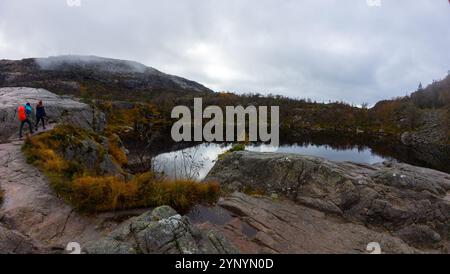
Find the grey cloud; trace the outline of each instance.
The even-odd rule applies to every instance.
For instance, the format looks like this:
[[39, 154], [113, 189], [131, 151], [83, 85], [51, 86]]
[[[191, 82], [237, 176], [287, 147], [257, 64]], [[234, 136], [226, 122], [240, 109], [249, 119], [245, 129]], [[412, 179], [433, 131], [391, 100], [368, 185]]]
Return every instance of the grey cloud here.
[[366, 0], [226, 0], [174, 0], [158, 1], [138, 0], [134, 1], [118, 0], [82, 0], [81, 7], [68, 7], [65, 0], [1, 0], [0, 5], [0, 58], [46, 57], [51, 55], [70, 54], [95, 55], [137, 61], [171, 74], [175, 74], [198, 81], [216, 90], [227, 90], [241, 92], [278, 93], [293, 97], [310, 97], [318, 101], [343, 100], [357, 104], [403, 95], [414, 90], [420, 81], [427, 83], [444, 76], [450, 66], [450, 6], [447, 0], [415, 0], [383, 0], [380, 8], [367, 7]]

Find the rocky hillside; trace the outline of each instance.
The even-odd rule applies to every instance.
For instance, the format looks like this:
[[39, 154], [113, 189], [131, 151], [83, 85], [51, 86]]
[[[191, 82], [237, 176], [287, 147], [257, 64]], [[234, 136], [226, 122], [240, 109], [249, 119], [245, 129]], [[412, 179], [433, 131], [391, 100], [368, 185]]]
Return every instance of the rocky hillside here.
[[97, 130], [102, 130], [105, 126], [105, 116], [101, 112], [97, 111], [88, 105], [65, 97], [62, 97], [43, 89], [25, 88], [0, 88], [0, 126], [2, 130], [0, 132], [0, 141], [4, 141], [11, 137], [18, 138], [19, 124], [16, 112], [17, 107], [22, 104], [30, 103], [34, 108], [41, 99], [44, 102], [47, 114], [50, 122], [66, 122], [83, 128], [87, 128]]
[[[237, 193], [219, 203], [223, 207], [235, 213], [256, 230], [253, 235], [252, 241], [275, 252], [329, 252], [346, 253], [361, 252], [369, 242], [379, 242], [384, 252], [391, 253], [431, 252], [450, 253], [450, 176], [445, 173], [404, 164], [387, 162], [382, 164], [370, 165], [342, 162], [332, 162], [324, 159], [290, 154], [256, 153], [252, 152], [226, 153], [217, 163], [206, 179], [220, 182], [223, 188], [227, 188], [231, 191], [245, 192], [253, 197]], [[268, 198], [257, 198], [261, 194]]]
[[414, 92], [409, 96], [399, 98], [391, 100], [379, 101], [371, 111], [375, 117], [381, 117], [386, 127], [395, 128], [401, 133], [402, 142], [408, 145], [422, 145], [429, 144], [450, 145], [450, 75], [439, 81], [435, 81], [424, 89], [420, 86], [418, 90]]
[[[137, 95], [152, 93], [159, 94], [163, 92], [208, 92], [212, 91], [198, 83], [177, 76], [166, 74], [150, 67], [145, 66], [136, 62], [104, 58], [93, 56], [82, 56], [70, 55], [45, 58], [33, 58], [16, 61], [8, 60], [0, 60], [0, 87], [16, 87], [21, 86], [47, 89], [60, 94], [70, 94], [87, 96], [89, 93], [105, 91], [110, 92], [109, 96], [122, 96], [126, 93], [133, 92]], [[126, 96], [132, 97], [133, 93]]]

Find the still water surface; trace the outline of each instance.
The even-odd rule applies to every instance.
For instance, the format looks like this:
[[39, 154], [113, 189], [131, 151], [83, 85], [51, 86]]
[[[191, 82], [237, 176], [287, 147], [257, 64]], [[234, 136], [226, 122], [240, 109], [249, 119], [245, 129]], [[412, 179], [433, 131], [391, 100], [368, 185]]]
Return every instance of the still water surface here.
[[[156, 170], [164, 172], [168, 176], [174, 178], [189, 178], [201, 180], [205, 178], [208, 173], [212, 168], [217, 160], [219, 155], [230, 149], [233, 145], [229, 144], [222, 144], [204, 143], [196, 146], [158, 155], [154, 160], [154, 165]], [[246, 147], [246, 150], [260, 152], [271, 152], [290, 153], [314, 156], [322, 157], [334, 161], [348, 161], [372, 164], [390, 159], [377, 154], [367, 147], [351, 147], [343, 149], [338, 149], [325, 145], [317, 145], [307, 144], [303, 145], [295, 144], [291, 145], [283, 145], [276, 149], [266, 145], [251, 145]]]

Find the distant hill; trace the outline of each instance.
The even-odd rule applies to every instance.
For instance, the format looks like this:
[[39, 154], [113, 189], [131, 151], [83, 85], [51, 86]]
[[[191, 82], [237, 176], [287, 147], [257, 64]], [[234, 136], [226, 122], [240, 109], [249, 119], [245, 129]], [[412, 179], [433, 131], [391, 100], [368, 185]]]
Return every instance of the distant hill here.
[[407, 96], [391, 100], [386, 100], [378, 102], [371, 110], [372, 116], [377, 118], [385, 128], [390, 128], [402, 133], [402, 143], [415, 144], [436, 143], [450, 145], [450, 75], [439, 81], [435, 81], [424, 89], [420, 86], [418, 90]]
[[447, 106], [450, 106], [450, 75], [444, 79], [440, 81], [435, 81], [424, 89], [420, 89], [412, 94], [410, 98], [417, 107], [424, 108], [439, 108]]
[[16, 87], [21, 86], [48, 89], [60, 94], [68, 94], [88, 96], [92, 93], [108, 92], [108, 96], [121, 97], [125, 91], [129, 97], [138, 97], [143, 95], [156, 96], [164, 92], [171, 93], [209, 93], [213, 91], [198, 83], [173, 75], [166, 74], [155, 69], [136, 62], [91, 56], [68, 55], [45, 58], [34, 58], [19, 60], [0, 60], [0, 87]]
[[424, 88], [419, 87], [417, 91], [414, 92], [409, 96], [398, 98], [391, 100], [384, 100], [379, 102], [375, 105], [374, 109], [380, 108], [387, 104], [396, 104], [400, 105], [411, 104], [415, 107], [422, 109], [433, 109], [446, 108], [450, 107], [450, 74], [447, 77], [441, 80], [437, 81], [433, 81], [433, 83]]

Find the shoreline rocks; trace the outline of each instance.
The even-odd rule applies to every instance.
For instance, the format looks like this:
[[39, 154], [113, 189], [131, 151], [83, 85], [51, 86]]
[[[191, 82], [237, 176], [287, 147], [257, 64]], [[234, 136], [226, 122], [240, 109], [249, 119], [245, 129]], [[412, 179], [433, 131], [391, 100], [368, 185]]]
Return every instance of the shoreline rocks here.
[[371, 165], [343, 162], [332, 162], [321, 158], [291, 154], [244, 152], [227, 153], [218, 161], [205, 180], [221, 182], [222, 187], [231, 191], [246, 191], [253, 190], [264, 193], [268, 196], [275, 194], [286, 198], [298, 204], [338, 218], [344, 221], [363, 225], [369, 229], [388, 233], [403, 240], [415, 248], [447, 253], [449, 249], [450, 213], [450, 202], [446, 198], [450, 192], [450, 174], [404, 164], [389, 162]]

